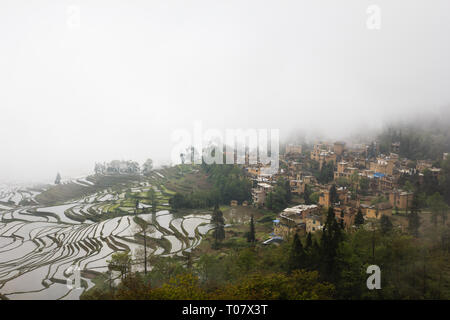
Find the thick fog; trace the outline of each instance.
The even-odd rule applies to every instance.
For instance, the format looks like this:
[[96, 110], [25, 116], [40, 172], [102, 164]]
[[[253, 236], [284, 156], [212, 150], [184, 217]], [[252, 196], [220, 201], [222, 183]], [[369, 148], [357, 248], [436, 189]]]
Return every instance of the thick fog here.
[[172, 145], [171, 134], [176, 129], [192, 130], [195, 121], [201, 121], [204, 128], [256, 128], [279, 129], [282, 137], [295, 130], [314, 135], [342, 138], [359, 130], [365, 133], [378, 128], [387, 121], [419, 114], [436, 113], [450, 105], [450, 4], [449, 0], [317, 1], [207, 0], [135, 1], [63, 0], [45, 1], [1, 0], [0, 8], [0, 182], [23, 181], [52, 181], [59, 170], [64, 178], [91, 173], [95, 162], [116, 159], [143, 161], [148, 157], [159, 163], [169, 163]]

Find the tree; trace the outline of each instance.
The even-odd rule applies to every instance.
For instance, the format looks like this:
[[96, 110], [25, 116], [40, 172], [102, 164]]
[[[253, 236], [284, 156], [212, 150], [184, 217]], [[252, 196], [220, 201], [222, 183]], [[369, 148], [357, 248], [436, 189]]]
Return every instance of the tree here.
[[414, 190], [414, 186], [413, 185], [410, 181], [406, 181], [405, 185], [402, 187], [406, 190], [404, 191], [412, 192]]
[[365, 177], [361, 177], [360, 181], [359, 182], [361, 193], [363, 195], [367, 195], [369, 189], [370, 183], [369, 184], [369, 179]]
[[419, 236], [420, 218], [417, 212], [411, 212], [408, 217], [408, 228], [411, 234], [417, 237]]
[[95, 165], [94, 170], [95, 174], [102, 174], [104, 173], [106, 168], [104, 167], [106, 166], [100, 163], [95, 163]]
[[311, 201], [310, 197], [313, 192], [311, 188], [308, 184], [306, 184], [303, 196], [304, 200], [306, 205], [308, 205], [312, 204], [312, 199]]
[[140, 168], [139, 163], [138, 163], [134, 161], [127, 161], [125, 162], [126, 168], [125, 172], [131, 174], [138, 174], [140, 172]]
[[278, 181], [279, 185], [284, 188], [286, 193], [285, 194], [286, 203], [289, 203], [292, 199], [292, 195], [290, 185], [290, 181], [287, 179], [281, 179], [281, 177]]
[[311, 194], [310, 199], [310, 200], [312, 204], [317, 204], [319, 202], [320, 192], [315, 192]]
[[412, 204], [410, 208], [410, 213], [408, 216], [408, 228], [410, 232], [413, 236], [417, 237], [419, 236], [419, 232], [420, 224], [421, 224], [419, 215], [420, 211], [418, 200], [418, 197], [416, 193], [414, 193]]
[[442, 171], [441, 176], [439, 179], [439, 186], [442, 191], [442, 193], [443, 197], [448, 205], [450, 205], [450, 157], [449, 157], [444, 161], [442, 163]]
[[147, 272], [148, 259], [147, 250], [147, 234], [154, 232], [154, 227], [147, 221], [138, 217], [135, 217], [134, 220], [137, 226], [137, 230], [136, 230], [138, 234], [142, 234], [144, 242], [143, 251], [144, 269], [144, 273], [146, 276]]
[[393, 225], [391, 221], [388, 216], [384, 215], [383, 215], [380, 220], [381, 233], [386, 234], [393, 230]]
[[365, 221], [363, 216], [361, 208], [359, 208], [355, 217], [355, 221], [354, 222], [357, 227], [358, 227], [364, 224]]
[[358, 172], [356, 171], [350, 176], [350, 180], [352, 184], [353, 193], [356, 195], [358, 192], [358, 188], [360, 180], [360, 177]]
[[204, 208], [212, 206], [215, 204], [228, 204], [232, 200], [236, 200], [239, 202], [248, 201], [252, 199], [252, 182], [245, 176], [245, 172], [242, 168], [235, 165], [219, 165], [213, 164], [209, 165], [203, 162], [201, 168], [206, 174], [210, 183], [211, 181], [214, 186], [207, 191], [196, 190], [189, 193], [176, 193], [169, 201], [169, 202], [174, 210], [181, 208]]
[[282, 178], [277, 179], [277, 183], [271, 192], [267, 195], [266, 200], [266, 207], [274, 212], [278, 212], [286, 208], [292, 197], [289, 181]]
[[265, 205], [268, 209], [272, 209], [273, 207], [273, 196], [272, 192], [269, 192], [266, 197], [265, 201]]
[[334, 207], [329, 207], [328, 211], [327, 218], [323, 231], [321, 241], [321, 260], [322, 258], [321, 264], [322, 274], [326, 280], [331, 281], [337, 280], [338, 275], [340, 271], [337, 264], [337, 254], [340, 243], [343, 239], [341, 227], [336, 220], [334, 211]]
[[56, 176], [55, 183], [57, 185], [59, 185], [61, 182], [61, 176], [59, 172], [58, 172]]
[[214, 208], [211, 221], [215, 228], [214, 232], [215, 246], [217, 247], [219, 242], [225, 239], [225, 232], [224, 227], [225, 223], [222, 212], [219, 208], [217, 204], [216, 204]]
[[[276, 299], [281, 300], [315, 300], [332, 299], [334, 292], [334, 286], [328, 283], [320, 282], [319, 275], [317, 271], [311, 272], [300, 270], [295, 270], [289, 275], [281, 273], [259, 273], [247, 275], [235, 283], [230, 283], [224, 286], [223, 290], [218, 290], [213, 293], [213, 299], [238, 300], [272, 300]], [[189, 296], [187, 299], [191, 299]]]
[[288, 271], [291, 272], [295, 270], [301, 269], [305, 264], [305, 253], [300, 239], [298, 235], [298, 233], [295, 233], [290, 250], [288, 260]]
[[184, 207], [186, 202], [185, 199], [184, 195], [178, 192], [177, 191], [173, 197], [169, 199], [169, 203], [174, 211], [176, 211], [179, 209]]
[[270, 209], [275, 212], [277, 212], [281, 211], [287, 207], [286, 194], [286, 190], [282, 187], [278, 185], [276, 185], [273, 189], [273, 191], [269, 192], [269, 193], [266, 199], [267, 201], [266, 206]]
[[336, 188], [336, 186], [337, 185], [333, 184], [330, 189], [329, 193], [330, 199], [330, 201], [332, 205], [338, 202], [338, 196]]
[[437, 192], [427, 198], [427, 204], [430, 209], [432, 214], [431, 219], [431, 220], [434, 224], [435, 227], [437, 227], [437, 223], [439, 215], [442, 219], [443, 226], [444, 225], [445, 225], [447, 213], [449, 209], [442, 196]]
[[137, 214], [139, 209], [139, 203], [140, 205], [139, 199], [136, 199], [135, 204], [135, 214]]
[[147, 159], [142, 166], [142, 171], [144, 175], [149, 175], [153, 168], [153, 160], [151, 159]]
[[122, 252], [117, 252], [113, 254], [112, 253], [111, 260], [107, 260], [108, 265], [108, 269], [112, 270], [113, 271], [119, 271], [121, 274], [121, 279], [123, 280], [127, 274], [131, 269], [131, 258], [130, 253], [129, 251], [126, 251]]
[[188, 273], [183, 273], [169, 280], [169, 282], [165, 283], [160, 287], [152, 290], [152, 299], [163, 300], [201, 300], [207, 298], [206, 292], [200, 287], [198, 277], [192, 274]]
[[157, 209], [158, 202], [155, 191], [152, 187], [148, 192], [148, 197], [150, 198], [152, 209], [152, 213], [156, 213]]
[[313, 245], [311, 232], [308, 232], [306, 240], [306, 244], [305, 248], [308, 249], [310, 249], [312, 246]]
[[427, 194], [425, 195], [430, 195], [434, 194], [439, 191], [438, 190], [438, 180], [432, 173], [429, 169], [425, 169], [423, 173], [423, 181], [421, 185], [421, 190]]
[[117, 288], [114, 293], [114, 299], [121, 300], [143, 300], [151, 299], [152, 288], [151, 287], [150, 282], [145, 279], [140, 273], [136, 272], [135, 273], [131, 273], [127, 275]]
[[376, 146], [374, 142], [371, 142], [371, 143], [367, 151], [367, 155], [368, 159], [375, 158], [376, 158], [377, 154], [377, 150]]
[[253, 243], [256, 241], [255, 234], [254, 217], [252, 213], [250, 223], [250, 228], [247, 239], [248, 242]]
[[334, 165], [332, 161], [328, 161], [330, 162], [323, 164], [321, 169], [317, 177], [318, 181], [323, 184], [324, 184], [328, 183], [334, 179]]

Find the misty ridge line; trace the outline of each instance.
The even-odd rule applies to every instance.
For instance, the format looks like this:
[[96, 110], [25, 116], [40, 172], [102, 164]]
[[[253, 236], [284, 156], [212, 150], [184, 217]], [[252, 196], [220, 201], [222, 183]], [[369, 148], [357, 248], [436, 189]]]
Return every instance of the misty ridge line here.
[[[402, 119], [393, 119], [385, 123], [381, 128], [368, 132], [354, 129], [354, 133], [345, 138], [335, 138], [331, 135], [317, 135], [309, 134], [302, 129], [285, 132], [285, 136], [279, 139], [277, 146], [277, 151], [273, 156], [277, 153], [283, 153], [287, 144], [299, 144], [308, 149], [318, 142], [345, 141], [348, 145], [365, 143], [368, 144], [380, 138], [383, 134], [393, 131], [406, 134], [421, 132], [427, 132], [433, 135], [440, 134], [444, 137], [447, 137], [450, 144], [450, 109], [442, 109], [437, 113], [411, 114]], [[238, 164], [244, 162], [246, 152], [248, 154], [252, 162], [261, 160], [256, 157], [258, 153], [258, 148], [249, 148], [249, 142], [256, 140], [247, 137], [244, 141], [241, 136], [240, 144], [235, 145], [233, 149], [233, 144], [223, 143], [221, 156], [224, 156], [223, 163], [233, 163], [234, 159]], [[166, 166], [170, 166], [181, 162], [180, 154], [184, 152], [184, 158], [188, 164], [192, 159], [194, 163], [200, 163], [195, 158], [198, 148], [192, 149], [193, 144], [187, 144], [183, 150], [179, 153], [171, 151], [172, 161], [176, 155], [178, 161], [166, 162], [154, 162], [154, 168], [158, 169]], [[219, 156], [214, 154], [213, 150], [218, 150], [217, 139], [211, 139], [202, 141], [206, 147], [202, 149], [202, 155], [206, 155], [209, 162], [213, 159], [219, 159]], [[49, 176], [46, 183], [45, 181], [11, 181], [11, 179], [0, 179], [1, 184], [23, 185], [52, 183], [54, 176]], [[68, 180], [81, 178], [93, 173], [94, 162], [86, 174], [73, 176], [65, 175], [63, 168], [54, 171], [61, 172], [63, 180]], [[271, 141], [269, 138], [266, 142], [267, 148], [262, 148], [269, 158], [269, 162], [265, 159], [265, 164], [269, 164], [272, 156], [271, 147]], [[137, 162], [133, 159], [129, 158], [126, 160], [122, 157], [119, 161], [128, 161]], [[98, 162], [107, 162], [115, 160], [113, 159], [108, 159], [104, 161], [95, 161]], [[249, 133], [250, 131], [243, 129], [242, 133]], [[230, 154], [230, 150], [233, 150], [233, 155]], [[280, 136], [284, 131], [280, 130]], [[220, 132], [222, 130], [213, 129]], [[442, 150], [446, 152], [450, 150]], [[150, 153], [150, 158], [153, 158]]]

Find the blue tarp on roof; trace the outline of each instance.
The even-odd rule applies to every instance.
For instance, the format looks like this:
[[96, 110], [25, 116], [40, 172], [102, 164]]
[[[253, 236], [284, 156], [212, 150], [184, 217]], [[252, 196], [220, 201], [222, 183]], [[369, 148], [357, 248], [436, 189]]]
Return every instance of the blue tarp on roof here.
[[385, 174], [377, 172], [375, 172], [374, 175], [375, 178], [380, 178], [385, 176]]

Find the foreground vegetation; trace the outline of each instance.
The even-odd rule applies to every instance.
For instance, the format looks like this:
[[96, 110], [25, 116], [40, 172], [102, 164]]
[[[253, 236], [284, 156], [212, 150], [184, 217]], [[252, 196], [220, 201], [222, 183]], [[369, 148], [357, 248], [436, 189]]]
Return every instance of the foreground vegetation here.
[[[109, 286], [106, 274], [102, 283], [82, 295], [81, 299], [446, 299], [450, 298], [450, 244], [449, 229], [434, 230], [432, 225], [422, 225], [419, 238], [383, 222], [373, 222], [357, 227], [351, 232], [343, 232], [330, 210], [324, 231], [313, 235], [309, 234], [303, 237], [296, 236], [280, 245], [264, 246], [256, 242], [249, 241], [245, 234], [226, 228], [226, 237], [214, 248], [214, 232], [210, 232], [206, 240], [192, 254], [181, 257], [150, 257], [149, 262], [151, 269], [147, 274], [128, 270], [118, 285]], [[381, 268], [382, 290], [368, 290], [366, 284], [367, 277], [366, 268], [374, 264]], [[256, 229], [259, 233], [268, 227], [256, 220]], [[237, 235], [242, 237], [242, 241], [236, 241]]]

